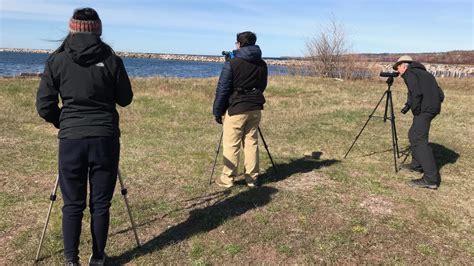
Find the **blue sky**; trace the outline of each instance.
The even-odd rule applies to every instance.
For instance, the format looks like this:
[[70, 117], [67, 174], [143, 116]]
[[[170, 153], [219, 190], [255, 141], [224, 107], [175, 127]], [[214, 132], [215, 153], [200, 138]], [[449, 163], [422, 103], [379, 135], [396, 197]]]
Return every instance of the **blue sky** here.
[[306, 41], [317, 33], [324, 24], [328, 22], [332, 14], [345, 25], [352, 51], [359, 53], [364, 52], [378, 53], [387, 52], [431, 52], [455, 50], [473, 50], [474, 40], [473, 23], [474, 5], [472, 0], [356, 0], [352, 1], [308, 0], [283, 1], [279, 0], [215, 0], [211, 1], [199, 0], [137, 0], [133, 1], [117, 0], [75, 1], [57, 0], [0, 0], [1, 23], [0, 48], [55, 48], [59, 43], [54, 41], [62, 38], [68, 33], [67, 23], [75, 7], [94, 7], [101, 17], [103, 25], [103, 40], [109, 43], [115, 50], [122, 51], [217, 55], [223, 50], [230, 50], [234, 48], [235, 34], [241, 31], [250, 30], [257, 33], [259, 43], [265, 56], [304, 56]]

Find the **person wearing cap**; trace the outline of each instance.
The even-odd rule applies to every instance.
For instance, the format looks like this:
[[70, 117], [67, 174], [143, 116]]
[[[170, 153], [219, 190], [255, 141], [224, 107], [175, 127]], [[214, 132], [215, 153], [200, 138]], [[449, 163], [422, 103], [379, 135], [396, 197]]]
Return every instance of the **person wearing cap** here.
[[245, 179], [248, 186], [253, 187], [258, 184], [257, 180], [259, 173], [258, 140], [258, 129], [261, 118], [261, 111], [265, 102], [263, 93], [267, 85], [268, 68], [262, 57], [260, 46], [255, 45], [257, 38], [253, 32], [248, 31], [237, 34], [236, 43], [237, 50], [233, 50], [233, 57], [226, 61], [223, 68], [217, 85], [215, 98], [213, 106], [213, 112], [216, 122], [223, 125], [223, 148], [224, 164], [222, 175], [216, 179], [216, 185], [223, 187], [232, 187], [237, 173], [240, 151], [242, 145], [244, 154]]
[[403, 79], [408, 89], [407, 101], [401, 111], [404, 115], [411, 109], [413, 116], [413, 121], [408, 134], [412, 157], [411, 163], [402, 165], [400, 169], [423, 174], [421, 178], [410, 181], [409, 185], [414, 187], [421, 188], [437, 189], [441, 182], [441, 178], [435, 162], [432, 150], [428, 144], [431, 121], [441, 112], [441, 105], [444, 99], [444, 94], [433, 75], [427, 71], [425, 67], [420, 63], [413, 60], [410, 56], [405, 55], [400, 57], [393, 66], [393, 69], [398, 71]]
[[[90, 189], [89, 206], [91, 216], [92, 252], [89, 261], [90, 265], [103, 265], [105, 261], [105, 248], [108, 236], [109, 220], [109, 210], [117, 178], [120, 148], [119, 139], [120, 135], [119, 120], [116, 104], [124, 107], [131, 103], [133, 94], [129, 78], [122, 61], [107, 44], [101, 40], [102, 24], [97, 12], [91, 8], [75, 9], [69, 24], [69, 33], [57, 50], [52, 53], [47, 60], [37, 93], [36, 104], [37, 111], [42, 118], [59, 129], [59, 152], [58, 157], [59, 183], [64, 203], [62, 210], [62, 228], [65, 260], [67, 265], [79, 265], [79, 247], [83, 212], [86, 206], [87, 187], [89, 182]], [[58, 95], [63, 103], [60, 109]]]

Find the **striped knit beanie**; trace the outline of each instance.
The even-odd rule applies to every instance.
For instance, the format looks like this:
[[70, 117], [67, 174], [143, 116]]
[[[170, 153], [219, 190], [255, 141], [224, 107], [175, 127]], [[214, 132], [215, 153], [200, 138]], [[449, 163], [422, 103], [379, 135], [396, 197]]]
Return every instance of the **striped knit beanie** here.
[[72, 33], [92, 33], [101, 36], [102, 32], [102, 24], [100, 19], [96, 20], [79, 20], [72, 18], [71, 17], [69, 24], [69, 31]]

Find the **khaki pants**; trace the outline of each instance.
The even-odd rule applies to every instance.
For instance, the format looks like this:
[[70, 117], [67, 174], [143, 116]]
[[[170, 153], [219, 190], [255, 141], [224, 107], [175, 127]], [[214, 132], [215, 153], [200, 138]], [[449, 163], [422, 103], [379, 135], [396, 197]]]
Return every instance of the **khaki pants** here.
[[222, 174], [220, 178], [219, 182], [225, 184], [232, 184], [235, 176], [237, 175], [241, 145], [244, 150], [244, 155], [245, 177], [247, 183], [254, 183], [258, 177], [259, 171], [258, 142], [258, 128], [261, 118], [261, 110], [256, 110], [230, 116], [226, 112], [223, 123], [223, 155], [224, 165]]

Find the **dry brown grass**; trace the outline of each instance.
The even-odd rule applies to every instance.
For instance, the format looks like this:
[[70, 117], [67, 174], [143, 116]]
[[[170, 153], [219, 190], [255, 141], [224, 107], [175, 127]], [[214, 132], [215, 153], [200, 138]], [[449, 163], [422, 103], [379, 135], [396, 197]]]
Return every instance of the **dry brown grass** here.
[[[433, 121], [431, 136], [444, 182], [438, 191], [413, 190], [404, 183], [416, 175], [393, 173], [389, 125], [377, 120], [371, 122], [347, 160], [342, 160], [343, 155], [385, 89], [385, 83], [379, 80], [340, 82], [329, 79], [294, 77], [272, 77], [266, 92], [267, 102], [261, 127], [280, 170], [278, 176], [273, 176], [265, 151], [261, 146], [262, 171], [266, 177], [263, 188], [250, 190], [241, 185], [226, 191], [207, 185], [219, 131], [213, 120], [211, 109], [216, 79], [171, 79], [159, 78], [133, 79], [135, 99], [131, 106], [121, 110], [122, 146], [121, 166], [141, 239], [145, 246], [136, 250], [123, 202], [118, 192], [112, 206], [111, 231], [107, 251], [113, 262], [139, 264], [307, 264], [326, 263], [349, 264], [472, 264], [474, 260], [473, 200], [474, 150], [472, 139], [474, 128], [474, 87], [471, 80], [440, 79], [440, 84], [447, 94], [442, 114]], [[0, 264], [32, 263], [48, 203], [48, 196], [56, 174], [57, 141], [54, 129], [39, 119], [34, 109], [34, 98], [38, 80], [32, 79], [0, 80], [0, 203], [2, 215], [0, 219]], [[49, 264], [62, 262], [59, 201], [54, 208], [41, 263]], [[406, 133], [410, 125], [410, 115], [403, 116], [397, 112], [397, 123], [401, 148], [407, 145]], [[83, 263], [89, 255], [90, 239], [86, 214], [81, 245]], [[405, 85], [397, 79], [393, 89], [395, 105], [401, 107], [405, 97]]]

